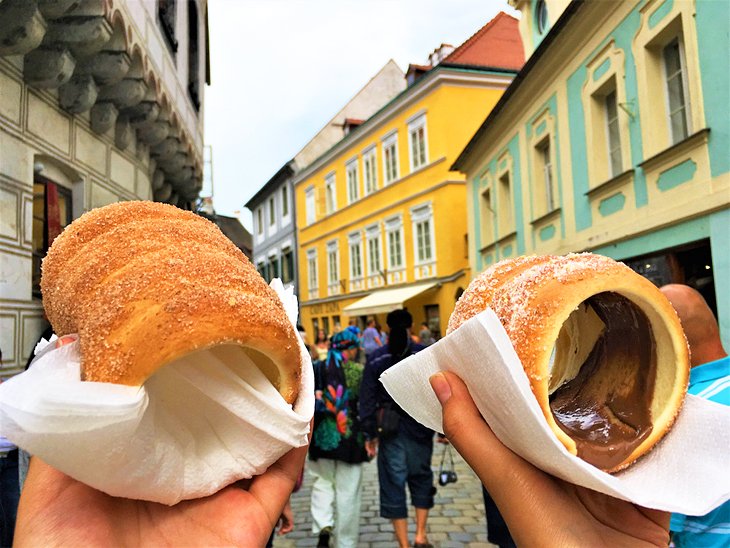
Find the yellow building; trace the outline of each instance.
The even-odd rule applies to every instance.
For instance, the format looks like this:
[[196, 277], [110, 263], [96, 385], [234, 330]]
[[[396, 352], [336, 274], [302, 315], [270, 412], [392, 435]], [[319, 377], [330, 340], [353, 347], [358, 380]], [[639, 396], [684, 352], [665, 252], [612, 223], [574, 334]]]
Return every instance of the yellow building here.
[[455, 301], [469, 280], [465, 178], [448, 171], [452, 163], [522, 65], [523, 55], [516, 19], [502, 13], [459, 47], [443, 45], [431, 55], [429, 66], [410, 65], [407, 75], [408, 88], [366, 121], [349, 121], [353, 127], [344, 138], [295, 177], [301, 313], [301, 323], [314, 334], [321, 327], [329, 334], [354, 319], [361, 327], [370, 316], [384, 326], [387, 312], [405, 306], [413, 315], [415, 324], [426, 321], [436, 336], [442, 335]]

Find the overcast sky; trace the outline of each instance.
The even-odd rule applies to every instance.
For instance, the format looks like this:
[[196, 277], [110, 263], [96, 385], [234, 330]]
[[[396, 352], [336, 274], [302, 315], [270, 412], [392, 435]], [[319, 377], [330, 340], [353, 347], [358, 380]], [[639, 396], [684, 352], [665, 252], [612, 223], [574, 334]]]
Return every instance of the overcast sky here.
[[[243, 205], [289, 160], [392, 58], [405, 71], [410, 63], [426, 64], [429, 53], [443, 42], [458, 46], [502, 10], [518, 16], [503, 0], [208, 0], [212, 83], [205, 91], [205, 140], [212, 148], [215, 210], [221, 214], [239, 216], [250, 231], [252, 217]], [[206, 187], [201, 194], [210, 196], [210, 189]]]

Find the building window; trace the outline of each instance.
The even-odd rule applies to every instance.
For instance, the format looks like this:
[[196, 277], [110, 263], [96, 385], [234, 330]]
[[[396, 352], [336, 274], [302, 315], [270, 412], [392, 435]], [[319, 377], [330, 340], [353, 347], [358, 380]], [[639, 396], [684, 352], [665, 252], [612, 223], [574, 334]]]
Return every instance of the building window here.
[[388, 268], [391, 270], [399, 269], [404, 266], [403, 253], [403, 233], [402, 216], [399, 215], [393, 218], [385, 220], [385, 224], [388, 255]]
[[339, 281], [339, 257], [337, 241], [335, 240], [327, 243], [327, 256], [328, 278], [328, 285], [336, 285]]
[[432, 257], [431, 234], [431, 222], [429, 219], [416, 223], [417, 251], [417, 260], [419, 263], [431, 261]]
[[260, 260], [257, 264], [257, 270], [262, 277], [266, 280], [267, 278], [267, 266], [265, 262]]
[[275, 203], [274, 196], [270, 197], [268, 202], [269, 216], [269, 224], [270, 226], [274, 226], [276, 222]]
[[608, 153], [611, 177], [615, 177], [622, 172], [622, 165], [621, 144], [619, 124], [616, 91], [612, 90], [606, 95], [604, 99], [606, 118], [607, 135]]
[[257, 210], [257, 220], [256, 224], [257, 224], [256, 230], [257, 228], [257, 233], [259, 236], [263, 234], [263, 229], [264, 225], [263, 220], [263, 210], [260, 206]]
[[315, 213], [316, 209], [316, 202], [315, 189], [313, 186], [305, 189], [305, 201], [306, 223], [308, 225], [314, 223], [316, 217]]
[[671, 133], [672, 145], [686, 138], [689, 134], [688, 111], [688, 105], [686, 89], [686, 72], [684, 64], [684, 54], [682, 43], [676, 38], [662, 49], [662, 55], [664, 64], [669, 122]]
[[288, 189], [285, 184], [281, 189], [281, 201], [282, 217], [287, 217], [289, 214], [289, 200]]
[[319, 290], [318, 286], [317, 255], [316, 249], [311, 249], [307, 251], [308, 283], [309, 298], [315, 298], [318, 296]]
[[503, 236], [512, 232], [514, 227], [513, 216], [512, 193], [510, 173], [508, 171], [499, 176], [497, 192], [497, 206], [499, 214], [499, 235]]
[[268, 277], [267, 281], [271, 281], [272, 279], [280, 277], [279, 266], [279, 260], [278, 256], [269, 256]]
[[484, 247], [494, 242], [495, 241], [494, 228], [495, 213], [494, 206], [492, 202], [492, 194], [491, 183], [488, 183], [488, 186], [482, 190], [480, 204], [480, 214], [479, 227], [481, 238], [480, 246]]
[[158, 16], [163, 35], [165, 38], [170, 49], [173, 54], [177, 52], [178, 46], [175, 29], [176, 27], [176, 15], [177, 9], [176, 0], [158, 0]]
[[283, 283], [291, 283], [294, 279], [294, 261], [293, 250], [290, 248], [284, 248], [282, 251], [282, 268], [281, 277]]
[[337, 207], [335, 174], [331, 173], [326, 177], [325, 182], [325, 197], [326, 213], [331, 214], [335, 212]]
[[377, 175], [376, 152], [375, 146], [373, 146], [363, 153], [363, 160], [365, 184], [365, 194], [369, 195], [377, 190]]
[[41, 263], [53, 241], [72, 220], [72, 195], [71, 191], [47, 179], [36, 175], [33, 187], [33, 221], [32, 238], [33, 242], [32, 259], [32, 294], [36, 297], [41, 297], [40, 287], [41, 269]]
[[548, 137], [539, 143], [535, 148], [536, 156], [536, 172], [535, 181], [537, 186], [534, 193], [534, 208], [533, 217], [537, 218], [554, 210], [556, 205], [555, 202], [554, 181], [552, 159], [551, 153], [550, 138]]
[[359, 191], [358, 168], [357, 158], [354, 158], [348, 162], [346, 166], [346, 174], [348, 198], [348, 203], [353, 203], [359, 199]]
[[360, 232], [356, 232], [349, 235], [348, 239], [350, 259], [350, 276], [353, 281], [363, 277], [362, 239]]
[[393, 133], [383, 141], [383, 166], [385, 185], [389, 184], [398, 179], [398, 162], [397, 139], [397, 133]]
[[547, 31], [549, 23], [548, 19], [548, 15], [547, 4], [546, 0], [537, 0], [535, 7], [536, 13], [535, 13], [537, 28], [538, 33], [542, 35]]
[[411, 216], [413, 224], [414, 243], [416, 264], [418, 265], [430, 262], [434, 260], [434, 247], [433, 243], [434, 235], [433, 216], [432, 205], [430, 203], [411, 209]]
[[366, 229], [367, 237], [367, 256], [368, 276], [375, 276], [381, 274], [381, 256], [382, 254], [380, 238], [380, 230], [378, 226], [374, 225]]
[[198, 9], [195, 0], [188, 0], [187, 4], [188, 8], [188, 92], [197, 113], [200, 109], [200, 78], [199, 59], [200, 55], [199, 40], [199, 24]]
[[426, 118], [424, 113], [408, 124], [409, 138], [410, 163], [411, 171], [415, 170], [427, 164]]

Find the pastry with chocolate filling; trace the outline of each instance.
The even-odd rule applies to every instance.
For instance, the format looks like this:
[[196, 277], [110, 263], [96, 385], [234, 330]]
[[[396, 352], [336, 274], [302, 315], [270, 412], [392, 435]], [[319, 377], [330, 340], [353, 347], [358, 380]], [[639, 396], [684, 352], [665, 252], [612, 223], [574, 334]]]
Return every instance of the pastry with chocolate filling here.
[[252, 363], [262, 371], [289, 404], [295, 402], [299, 389], [302, 363], [297, 335], [278, 296], [265, 282], [241, 251], [211, 222], [195, 214], [164, 204], [149, 202], [123, 202], [92, 210], [73, 222], [54, 241], [43, 262], [41, 286], [45, 311], [57, 335], [79, 333], [82, 380], [140, 386], [161, 368], [198, 352], [197, 360], [204, 361], [206, 351], [221, 359], [234, 355], [234, 361]]
[[497, 263], [473, 280], [456, 305], [449, 322], [448, 333], [456, 329], [465, 321], [491, 306], [510, 338], [527, 375], [533, 392], [551, 429], [569, 452], [607, 472], [615, 472], [628, 466], [652, 448], [672, 426], [684, 400], [689, 376], [689, 355], [687, 343], [676, 313], [668, 301], [652, 283], [623, 264], [599, 255], [586, 253], [563, 256], [526, 256]]

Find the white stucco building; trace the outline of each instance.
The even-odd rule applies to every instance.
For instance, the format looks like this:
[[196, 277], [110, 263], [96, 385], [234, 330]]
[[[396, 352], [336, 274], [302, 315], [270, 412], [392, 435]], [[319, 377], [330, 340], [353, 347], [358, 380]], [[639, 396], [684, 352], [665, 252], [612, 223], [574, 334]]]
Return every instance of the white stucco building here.
[[202, 186], [203, 146], [203, 85], [208, 79], [207, 0], [0, 0], [0, 346], [3, 355], [1, 376], [7, 376], [21, 370], [45, 325], [39, 291], [40, 263], [50, 243], [63, 227], [87, 210], [119, 201], [140, 199], [167, 202], [189, 210]]

